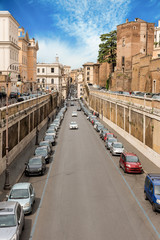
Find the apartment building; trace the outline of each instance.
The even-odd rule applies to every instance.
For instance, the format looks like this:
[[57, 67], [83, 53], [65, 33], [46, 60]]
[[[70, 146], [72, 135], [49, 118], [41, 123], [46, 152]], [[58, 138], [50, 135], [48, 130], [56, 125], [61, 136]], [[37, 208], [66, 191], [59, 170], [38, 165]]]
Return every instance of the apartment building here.
[[92, 62], [88, 62], [84, 64], [83, 63], [84, 71], [84, 81], [85, 85], [90, 84], [94, 84], [94, 80], [93, 82], [94, 76], [94, 63]]
[[42, 90], [48, 91], [55, 90], [61, 92], [62, 92], [62, 79], [64, 74], [64, 70], [63, 65], [59, 63], [59, 61], [58, 57], [56, 57], [56, 61], [53, 63], [37, 63], [37, 84], [39, 89]]

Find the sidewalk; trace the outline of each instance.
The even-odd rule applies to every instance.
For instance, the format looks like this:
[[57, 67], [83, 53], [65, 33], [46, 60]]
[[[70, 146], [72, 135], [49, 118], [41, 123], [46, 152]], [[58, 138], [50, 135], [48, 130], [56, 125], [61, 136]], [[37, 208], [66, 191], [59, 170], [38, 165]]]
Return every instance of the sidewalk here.
[[[9, 182], [12, 187], [18, 180], [19, 180], [23, 173], [25, 168], [25, 162], [27, 162], [29, 158], [33, 156], [35, 148], [36, 148], [35, 141], [35, 136], [32, 140], [24, 149], [14, 160], [10, 165], [9, 168]], [[3, 201], [8, 193], [9, 192], [8, 190], [4, 190], [5, 176], [5, 172], [3, 172], [0, 176], [0, 201]], [[40, 130], [39, 135], [39, 142], [40, 142], [44, 135], [46, 130], [47, 124]]]

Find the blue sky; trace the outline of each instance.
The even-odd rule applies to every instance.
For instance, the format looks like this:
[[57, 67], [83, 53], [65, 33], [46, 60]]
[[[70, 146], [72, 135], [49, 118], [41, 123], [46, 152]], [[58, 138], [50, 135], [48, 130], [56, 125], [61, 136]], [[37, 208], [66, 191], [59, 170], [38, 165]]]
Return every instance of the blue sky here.
[[58, 54], [60, 62], [65, 65], [70, 65], [72, 69], [82, 67], [83, 63], [90, 61], [95, 63], [97, 60], [98, 50], [98, 46], [100, 42], [99, 38], [101, 34], [109, 32], [117, 28], [116, 26], [125, 22], [127, 17], [131, 21], [138, 17], [148, 22], [153, 22], [156, 26], [160, 17], [160, 0], [0, 0], [0, 11], [8, 10], [11, 13], [21, 26], [23, 26], [28, 33], [30, 38], [34, 37], [39, 42], [38, 62], [54, 62], [56, 54]]

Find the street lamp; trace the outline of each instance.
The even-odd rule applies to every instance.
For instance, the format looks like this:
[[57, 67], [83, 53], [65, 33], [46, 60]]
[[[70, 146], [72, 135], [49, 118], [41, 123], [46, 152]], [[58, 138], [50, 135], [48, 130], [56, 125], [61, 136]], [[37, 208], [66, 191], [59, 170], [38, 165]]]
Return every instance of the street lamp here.
[[7, 130], [9, 130], [8, 125], [8, 85], [10, 78], [11, 73], [8, 74], [9, 68], [11, 68], [12, 65], [18, 64], [20, 63], [13, 63], [9, 65], [7, 69], [6, 87], [6, 93], [7, 91], [6, 98], [6, 162], [5, 177], [4, 189], [7, 190], [9, 190], [11, 187], [9, 181], [9, 169], [8, 154], [9, 146], [8, 142], [9, 144], [8, 137], [9, 137], [8, 134], [9, 131]]

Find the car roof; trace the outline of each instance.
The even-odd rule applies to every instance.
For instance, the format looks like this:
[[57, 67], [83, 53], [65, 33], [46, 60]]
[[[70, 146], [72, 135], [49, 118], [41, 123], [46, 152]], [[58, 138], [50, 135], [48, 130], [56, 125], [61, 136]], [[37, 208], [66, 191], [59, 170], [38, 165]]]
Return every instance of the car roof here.
[[127, 152], [122, 153], [126, 156], [138, 156], [136, 154], [128, 152]]
[[15, 189], [28, 189], [28, 187], [29, 187], [31, 183], [25, 182], [21, 182], [23, 183], [15, 183], [17, 184], [13, 185], [12, 190]]
[[147, 175], [149, 178], [150, 176], [150, 179], [155, 183], [153, 184], [160, 185], [160, 174], [155, 173], [151, 173]]
[[47, 146], [40, 146], [35, 149], [45, 149], [49, 147]]
[[1, 214], [1, 209], [8, 208], [13, 208], [14, 209], [17, 204], [17, 202], [15, 201], [3, 201], [1, 202], [0, 203], [0, 212]]

